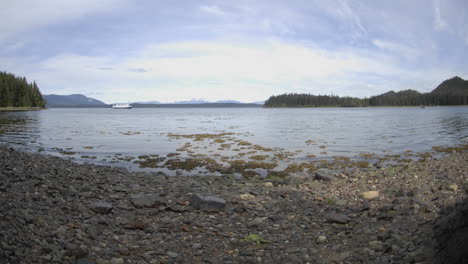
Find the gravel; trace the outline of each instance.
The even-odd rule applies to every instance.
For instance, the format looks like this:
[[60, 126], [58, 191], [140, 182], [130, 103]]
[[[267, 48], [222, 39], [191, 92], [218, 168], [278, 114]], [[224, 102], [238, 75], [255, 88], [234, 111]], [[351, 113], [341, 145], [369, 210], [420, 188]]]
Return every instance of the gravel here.
[[[438, 159], [433, 158], [400, 166], [364, 169], [357, 172], [332, 174], [332, 180], [318, 179], [316, 173], [299, 177], [276, 178], [242, 178], [231, 176], [170, 177], [160, 173], [130, 172], [122, 168], [75, 163], [55, 157], [23, 152], [0, 144], [0, 263], [94, 263], [98, 264], [125, 263], [414, 263], [466, 263], [467, 241], [466, 226], [468, 153], [454, 153]], [[362, 192], [379, 191], [370, 199], [362, 197]]]

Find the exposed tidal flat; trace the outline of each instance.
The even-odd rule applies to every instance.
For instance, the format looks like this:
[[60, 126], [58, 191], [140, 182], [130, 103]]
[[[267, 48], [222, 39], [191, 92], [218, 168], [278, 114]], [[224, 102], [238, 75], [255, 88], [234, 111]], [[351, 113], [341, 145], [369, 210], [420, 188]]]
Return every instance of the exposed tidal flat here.
[[380, 167], [409, 162], [423, 158], [441, 146], [454, 147], [465, 143], [468, 136], [468, 107], [434, 107], [425, 109], [415, 108], [291, 109], [135, 109], [125, 111], [118, 111], [110, 109], [53, 109], [37, 112], [17, 112], [0, 114], [0, 141], [34, 152], [38, 151], [83, 162], [124, 167], [131, 170], [162, 172], [168, 175], [236, 175], [240, 177], [265, 176], [283, 177], [295, 173], [310, 173], [318, 168], [341, 169], [356, 167], [363, 168], [375, 166]]
[[468, 153], [464, 148], [445, 149], [451, 153], [441, 157], [428, 156], [424, 160], [389, 167], [346, 170], [339, 173], [324, 170], [288, 177], [263, 178], [259, 177], [243, 178], [224, 176], [175, 177], [153, 172], [129, 171], [123, 168], [77, 163], [54, 156], [22, 151], [0, 144], [0, 263], [463, 263], [467, 260], [466, 227], [468, 180]]

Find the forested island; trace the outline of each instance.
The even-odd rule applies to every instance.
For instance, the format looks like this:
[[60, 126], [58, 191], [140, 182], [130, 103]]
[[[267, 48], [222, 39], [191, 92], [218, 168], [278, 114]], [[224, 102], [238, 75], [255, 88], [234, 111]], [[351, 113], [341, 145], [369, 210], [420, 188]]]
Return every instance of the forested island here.
[[265, 107], [354, 107], [377, 106], [428, 106], [451, 105], [468, 105], [468, 82], [459, 77], [455, 77], [441, 83], [439, 86], [429, 93], [421, 93], [415, 90], [405, 90], [397, 92], [391, 91], [377, 96], [373, 96], [369, 98], [345, 97], [336, 96], [303, 94], [291, 93], [274, 96], [271, 96], [265, 103]]
[[7, 107], [10, 108], [31, 108], [35, 107], [40, 108], [44, 108], [46, 103], [37, 85], [34, 81], [32, 83], [28, 83], [25, 77], [18, 77], [13, 74], [5, 72], [0, 72], [0, 107], [3, 108]]

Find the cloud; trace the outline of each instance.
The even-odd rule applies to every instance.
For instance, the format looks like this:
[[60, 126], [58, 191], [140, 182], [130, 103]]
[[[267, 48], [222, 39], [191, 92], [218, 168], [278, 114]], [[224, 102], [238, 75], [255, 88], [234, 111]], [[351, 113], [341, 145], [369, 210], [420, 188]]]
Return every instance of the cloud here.
[[448, 30], [450, 29], [448, 24], [442, 17], [440, 9], [440, 5], [438, 0], [434, 0], [433, 5], [434, 3], [434, 30], [439, 31], [437, 32]]
[[84, 17], [90, 15], [98, 13], [107, 13], [126, 6], [126, 0], [102, 0], [98, 1], [90, 0], [71, 1], [53, 0], [43, 0], [39, 1], [31, 0], [7, 0], [2, 2], [0, 10], [0, 16], [3, 22], [0, 25], [0, 43], [5, 41], [13, 37], [24, 34], [45, 26], [58, 24], [73, 21]]
[[217, 6], [201, 6], [200, 9], [205, 12], [208, 13], [219, 16], [225, 16], [226, 14], [222, 9]]
[[381, 49], [389, 52], [396, 56], [400, 56], [405, 58], [406, 59], [413, 59], [417, 58], [422, 55], [423, 51], [424, 50], [414, 48], [400, 43], [378, 39], [373, 39], [372, 42], [375, 46]]
[[[328, 51], [317, 47], [295, 44], [273, 39], [256, 43], [237, 45], [224, 42], [190, 41], [173, 42], [148, 46], [130, 58], [121, 58], [102, 56], [85, 56], [74, 54], [60, 54], [32, 66], [30, 75], [47, 87], [68, 87], [71, 93], [83, 93], [88, 90], [93, 91], [96, 86], [116, 101], [151, 99], [162, 101], [170, 101], [181, 100], [202, 95], [209, 100], [234, 99], [242, 101], [255, 101], [262, 100], [273, 94], [288, 92], [306, 92], [318, 94], [350, 94], [347, 88], [367, 85], [370, 81], [370, 87], [376, 82], [363, 77], [367, 74], [377, 75], [384, 79], [396, 76], [408, 76], [407, 72], [388, 56], [380, 53], [371, 54], [367, 51], [352, 50]], [[358, 96], [368, 96], [371, 89], [360, 89]], [[48, 89], [46, 93], [58, 93]]]
[[131, 72], [135, 72], [140, 73], [148, 72], [148, 70], [141, 68], [129, 68], [128, 70]]

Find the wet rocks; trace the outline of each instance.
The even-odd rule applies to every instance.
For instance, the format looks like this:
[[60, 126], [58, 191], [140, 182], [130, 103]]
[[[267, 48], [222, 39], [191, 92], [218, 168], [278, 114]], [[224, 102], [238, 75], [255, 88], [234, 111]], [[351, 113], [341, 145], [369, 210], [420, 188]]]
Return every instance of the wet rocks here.
[[135, 207], [140, 208], [155, 208], [160, 207], [165, 205], [165, 203], [159, 196], [151, 194], [137, 194], [132, 196], [131, 197], [131, 202]]
[[335, 173], [331, 170], [322, 168], [322, 169], [317, 170], [315, 173], [315, 179], [327, 182], [333, 181], [335, 178]]
[[103, 214], [107, 214], [111, 212], [113, 208], [112, 204], [104, 202], [96, 202], [92, 204], [91, 203], [90, 208], [91, 210], [97, 213]]
[[[440, 210], [446, 216], [454, 215], [463, 216], [455, 202], [466, 196], [466, 177], [464, 173], [468, 170], [468, 153], [451, 154], [443, 158], [408, 164], [403, 167], [369, 168], [338, 176], [332, 171], [327, 171], [335, 178], [330, 181], [307, 176], [264, 179], [259, 177], [243, 178], [232, 176], [169, 177], [161, 174], [129, 172], [124, 169], [86, 164], [76, 164], [57, 158], [16, 151], [11, 152], [0, 147], [0, 202], [0, 221], [0, 263], [57, 263], [106, 264], [117, 263], [304, 263], [424, 263], [428, 261], [422, 250], [429, 247], [432, 252], [441, 252], [438, 257], [452, 261], [451, 255], [468, 250], [459, 247], [468, 243], [452, 243], [448, 234], [455, 234], [455, 241], [464, 240], [461, 220], [441, 221], [435, 232], [439, 245], [435, 250], [427, 243], [434, 236], [433, 224]], [[380, 190], [377, 196], [366, 198], [360, 195], [363, 191]], [[435, 178], [442, 171], [446, 171], [449, 177]], [[456, 183], [458, 189], [454, 191], [446, 187]]]
[[343, 214], [335, 212], [329, 212], [325, 214], [325, 216], [326, 222], [333, 223], [341, 224], [345, 224], [351, 221], [351, 219], [347, 216]]
[[193, 194], [190, 199], [190, 205], [196, 209], [202, 210], [204, 211], [215, 212], [223, 210], [226, 205], [226, 201], [223, 199], [218, 197], [212, 196], [205, 196], [198, 194]]

